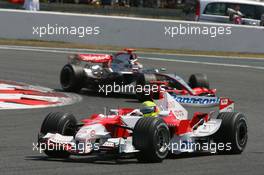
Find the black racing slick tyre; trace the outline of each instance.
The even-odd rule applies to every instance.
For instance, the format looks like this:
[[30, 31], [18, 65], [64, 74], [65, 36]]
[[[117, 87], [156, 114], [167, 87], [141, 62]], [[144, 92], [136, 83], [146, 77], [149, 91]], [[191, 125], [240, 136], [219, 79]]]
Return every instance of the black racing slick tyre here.
[[225, 149], [217, 150], [218, 153], [223, 154], [238, 154], [242, 153], [246, 146], [248, 138], [247, 127], [247, 122], [246, 118], [242, 113], [234, 112], [223, 112], [218, 115], [217, 119], [221, 119], [222, 121], [221, 125], [219, 129], [214, 136], [214, 140], [217, 144], [217, 145], [221, 144], [225, 144]]
[[78, 92], [81, 90], [83, 81], [84, 74], [83, 69], [81, 66], [74, 65], [70, 64], [66, 64], [62, 69], [60, 75], [60, 81], [62, 89], [67, 92]]
[[[140, 89], [146, 87], [146, 85], [150, 85], [150, 82], [153, 81], [157, 81], [157, 78], [155, 74], [139, 74], [138, 78], [137, 76], [136, 85], [137, 89]], [[136, 91], [136, 95], [138, 100], [141, 102], [148, 101], [148, 100], [152, 100], [154, 98], [159, 98], [157, 97], [159, 93], [157, 93], [151, 94], [150, 89], [145, 89], [147, 90], [140, 91]], [[140, 86], [141, 88], [138, 87]]]
[[158, 162], [162, 162], [162, 160], [166, 158], [169, 152], [169, 148], [168, 150], [170, 139], [170, 133], [168, 127], [165, 123], [161, 118], [153, 117], [145, 117], [138, 120], [134, 128], [133, 135], [133, 144], [135, 148], [136, 149], [140, 151], [136, 153], [136, 156], [139, 162], [150, 162], [154, 163]]
[[207, 80], [207, 75], [205, 74], [198, 73], [196, 74], [192, 74], [189, 79], [189, 84], [192, 88], [201, 87], [209, 89], [210, 88], [208, 78]]
[[[40, 133], [39, 135], [44, 136], [48, 133], [57, 133], [63, 135], [69, 136], [73, 136], [75, 135], [77, 122], [75, 118], [72, 114], [57, 112], [53, 113], [49, 113], [44, 120], [41, 126]], [[64, 150], [49, 150], [48, 149], [44, 150], [44, 152], [47, 156], [55, 158], [68, 158], [70, 155], [71, 154]]]

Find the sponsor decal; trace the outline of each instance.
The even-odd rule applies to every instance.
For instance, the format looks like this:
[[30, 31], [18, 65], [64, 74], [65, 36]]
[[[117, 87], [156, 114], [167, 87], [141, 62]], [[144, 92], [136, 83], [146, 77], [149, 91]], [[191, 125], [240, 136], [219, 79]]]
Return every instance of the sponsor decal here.
[[90, 62], [107, 62], [111, 60], [112, 59], [111, 55], [99, 54], [80, 54], [78, 55], [80, 60]]
[[181, 96], [173, 94], [173, 96], [177, 102], [181, 103], [182, 104], [199, 105], [219, 105], [220, 101], [220, 98], [218, 97], [210, 97], [194, 96]]
[[233, 112], [234, 110], [234, 102], [231, 100], [227, 98], [221, 98], [220, 103], [220, 112]]
[[90, 133], [90, 137], [92, 138], [96, 136], [96, 131], [95, 130], [91, 130]]
[[221, 105], [228, 105], [228, 99], [221, 99]]
[[177, 102], [176, 101], [170, 94], [166, 92], [164, 94], [162, 99], [156, 101], [156, 103], [159, 107], [162, 110], [166, 111], [170, 111], [175, 115], [177, 119], [184, 120], [188, 118], [188, 114], [187, 110], [182, 107], [182, 105]]

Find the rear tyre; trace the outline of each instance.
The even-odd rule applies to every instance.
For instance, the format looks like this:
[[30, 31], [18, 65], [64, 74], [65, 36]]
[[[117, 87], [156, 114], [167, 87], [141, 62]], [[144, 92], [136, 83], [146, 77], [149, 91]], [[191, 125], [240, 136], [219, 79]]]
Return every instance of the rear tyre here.
[[205, 74], [198, 73], [196, 74], [192, 74], [189, 79], [189, 85], [193, 88], [195, 88], [200, 87], [209, 89], [210, 85], [209, 87], [209, 82], [207, 78], [207, 75]]
[[[139, 75], [136, 81], [136, 87], [139, 87], [143, 88], [147, 86], [145, 85], [150, 85], [150, 82], [153, 81], [157, 81], [157, 78], [155, 74], [139, 74]], [[140, 91], [141, 92], [136, 92], [137, 99], [141, 102], [152, 100], [152, 98], [157, 98], [159, 97], [155, 97], [159, 95], [159, 93], [155, 93], [151, 95], [153, 96], [149, 95], [153, 92], [150, 92], [150, 89], [147, 90], [143, 90], [142, 92]]]
[[134, 128], [133, 135], [133, 144], [135, 148], [135, 149], [139, 150], [139, 152], [135, 154], [139, 162], [160, 162], [167, 157], [168, 153], [169, 152], [168, 147], [170, 140], [170, 133], [168, 127], [165, 123], [161, 118], [151, 117], [146, 117], [139, 119]]
[[80, 66], [73, 65], [71, 64], [67, 64], [62, 68], [60, 76], [60, 82], [63, 90], [67, 92], [78, 92], [81, 90], [82, 86], [84, 73], [83, 72], [83, 68]]
[[247, 122], [246, 118], [242, 113], [234, 112], [223, 112], [219, 114], [217, 118], [222, 120], [221, 126], [217, 132], [214, 136], [214, 140], [217, 144], [221, 143], [225, 144], [225, 146], [229, 145], [229, 147], [225, 147], [225, 149], [223, 150], [219, 150], [218, 148], [218, 153], [223, 154], [238, 154], [242, 153], [246, 146], [248, 137], [247, 130]]
[[[69, 136], [73, 136], [75, 135], [77, 122], [75, 118], [72, 114], [57, 112], [53, 113], [49, 113], [44, 120], [41, 126], [40, 133], [41, 136], [43, 136], [47, 134], [48, 133], [57, 133], [63, 135]], [[64, 150], [49, 150], [48, 149], [44, 150], [44, 152], [47, 156], [55, 158], [68, 158], [70, 155], [71, 154]]]

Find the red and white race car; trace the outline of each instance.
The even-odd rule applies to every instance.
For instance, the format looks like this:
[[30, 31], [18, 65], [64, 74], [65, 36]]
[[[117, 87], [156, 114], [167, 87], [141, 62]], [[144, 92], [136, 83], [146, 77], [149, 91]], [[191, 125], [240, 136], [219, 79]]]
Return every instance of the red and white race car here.
[[160, 162], [167, 157], [169, 153], [176, 154], [187, 152], [205, 152], [231, 154], [240, 154], [245, 148], [248, 140], [246, 118], [242, 113], [234, 112], [234, 102], [227, 98], [220, 98], [219, 112], [212, 112], [208, 113], [196, 112], [189, 120], [187, 111], [168, 93], [164, 93], [163, 98], [156, 101], [157, 106], [161, 112], [155, 117], [144, 117], [141, 109], [123, 108], [110, 110], [109, 114], [94, 114], [78, 123], [72, 114], [58, 112], [49, 114], [44, 120], [41, 127], [38, 140], [39, 148], [45, 152], [49, 157], [62, 158], [67, 158], [71, 155], [87, 155], [99, 153], [112, 153], [118, 155], [128, 154], [131, 153], [135, 154], [138, 160], [144, 162]]

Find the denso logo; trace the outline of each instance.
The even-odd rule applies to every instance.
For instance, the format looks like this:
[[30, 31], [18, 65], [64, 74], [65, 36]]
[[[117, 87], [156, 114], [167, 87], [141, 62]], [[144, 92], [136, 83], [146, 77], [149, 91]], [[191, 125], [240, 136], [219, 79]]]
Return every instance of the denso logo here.
[[219, 104], [220, 100], [220, 98], [216, 97], [204, 97], [190, 96], [192, 97], [188, 96], [174, 96], [175, 100], [180, 103], [185, 104], [193, 104], [204, 105], [215, 104]]

